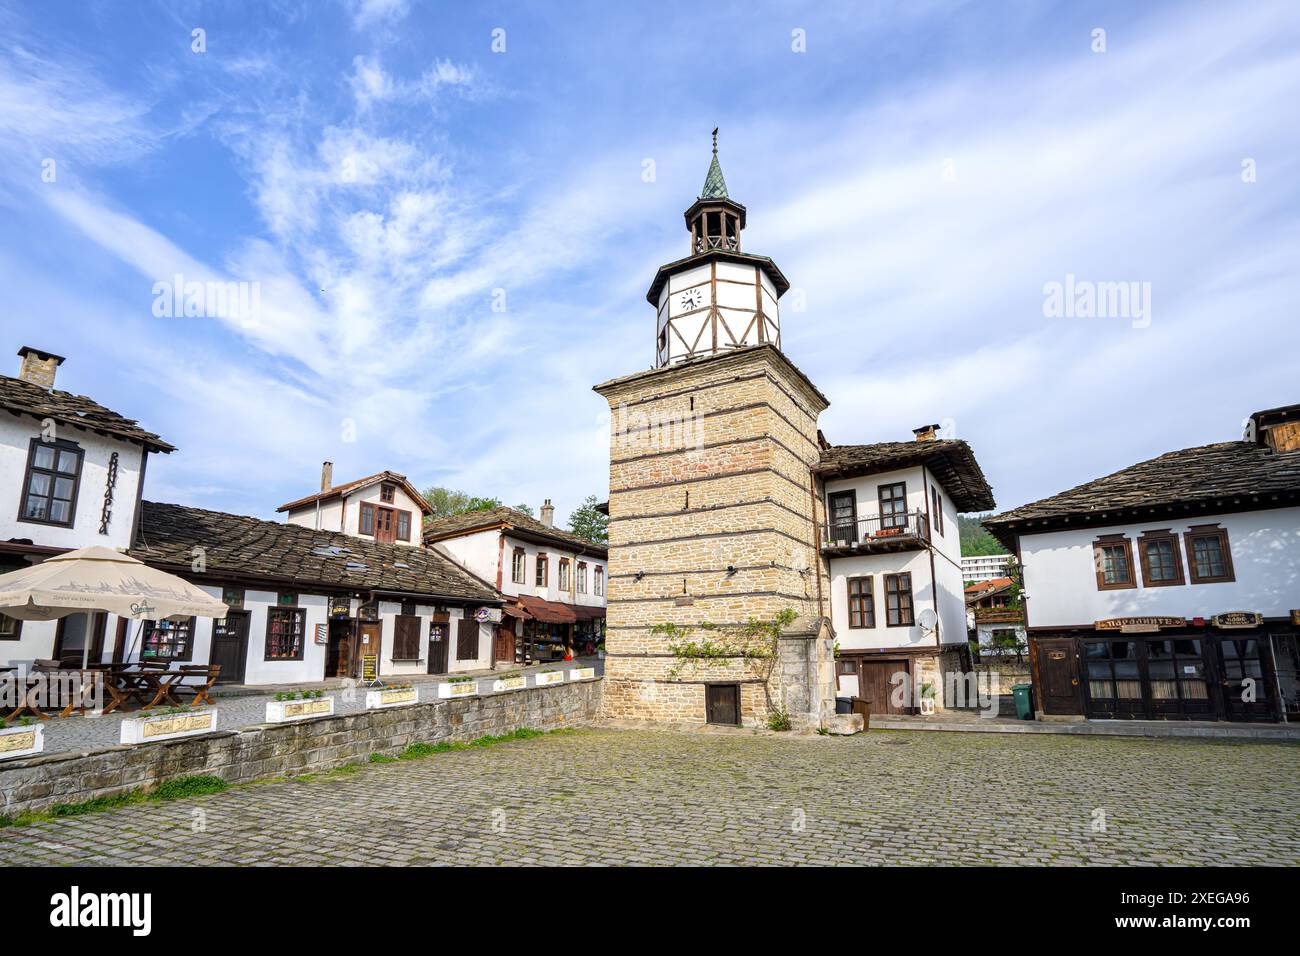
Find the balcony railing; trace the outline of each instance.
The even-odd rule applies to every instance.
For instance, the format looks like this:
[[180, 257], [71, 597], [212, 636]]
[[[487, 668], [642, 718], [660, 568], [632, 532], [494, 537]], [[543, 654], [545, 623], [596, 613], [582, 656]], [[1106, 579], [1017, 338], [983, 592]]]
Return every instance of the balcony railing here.
[[855, 521], [831, 521], [824, 530], [823, 551], [848, 554], [911, 550], [928, 546], [930, 539], [929, 517], [923, 512], [915, 511], [899, 514], [859, 518]]
[[1009, 608], [1005, 607], [991, 608], [977, 608], [973, 609], [976, 624], [1015, 623], [1024, 624], [1024, 612], [1022, 608]]

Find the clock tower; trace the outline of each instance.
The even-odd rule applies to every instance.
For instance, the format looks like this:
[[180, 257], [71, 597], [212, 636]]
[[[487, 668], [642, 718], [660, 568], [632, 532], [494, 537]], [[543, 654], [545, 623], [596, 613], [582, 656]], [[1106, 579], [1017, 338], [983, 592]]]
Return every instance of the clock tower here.
[[712, 160], [700, 195], [683, 215], [690, 238], [690, 255], [660, 267], [646, 296], [657, 313], [656, 365], [661, 367], [671, 363], [744, 346], [771, 343], [780, 348], [779, 299], [790, 285], [770, 258], [742, 252], [741, 234], [746, 224], [746, 207], [730, 198], [717, 154], [717, 133], [715, 129]]
[[771, 259], [741, 250], [747, 209], [729, 196], [718, 158], [715, 129], [713, 157], [700, 195], [685, 212], [691, 254], [658, 269], [646, 297], [656, 311], [655, 367], [595, 386], [611, 407], [609, 575], [603, 711], [609, 718], [760, 725], [777, 713], [787, 714], [794, 727], [824, 727], [834, 708], [833, 640], [825, 610], [829, 587], [817, 542], [822, 509], [811, 470], [821, 454], [816, 420], [829, 401], [782, 352], [778, 302], [790, 285]]

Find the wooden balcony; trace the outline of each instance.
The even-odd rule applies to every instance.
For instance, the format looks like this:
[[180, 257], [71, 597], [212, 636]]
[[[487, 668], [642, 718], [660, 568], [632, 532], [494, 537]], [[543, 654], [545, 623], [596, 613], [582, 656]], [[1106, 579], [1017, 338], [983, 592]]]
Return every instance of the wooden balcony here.
[[973, 609], [976, 624], [1024, 624], [1024, 614], [1023, 609], [1002, 607], [996, 608], [977, 608]]
[[833, 522], [823, 530], [822, 552], [829, 557], [911, 551], [926, 548], [930, 543], [930, 530], [928, 518], [924, 512], [915, 511], [891, 516], [873, 516], [859, 519], [854, 522]]

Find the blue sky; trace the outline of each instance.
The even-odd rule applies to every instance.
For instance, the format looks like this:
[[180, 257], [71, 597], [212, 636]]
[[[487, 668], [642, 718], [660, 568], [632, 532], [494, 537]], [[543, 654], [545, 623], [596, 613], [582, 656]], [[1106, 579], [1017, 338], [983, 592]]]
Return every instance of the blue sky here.
[[[397, 0], [242, 3], [0, 3], [0, 277], [5, 348], [28, 344], [67, 356], [58, 383], [139, 420], [181, 448], [150, 465], [148, 497], [270, 517], [276, 505], [314, 490], [324, 458], [342, 480], [390, 467], [414, 480], [567, 510], [607, 488], [608, 414], [591, 385], [651, 365], [655, 318], [643, 295], [657, 266], [687, 253], [681, 214], [701, 188], [715, 124], [730, 192], [750, 210], [745, 250], [773, 256], [807, 305], [783, 314], [783, 349], [832, 399], [821, 426], [835, 444], [905, 439], [916, 424], [943, 422], [973, 445], [1002, 507], [1011, 507], [1171, 449], [1235, 437], [1250, 411], [1300, 400], [1296, 303], [1300, 302], [1300, 20], [1291, 4], [853, 3], [425, 3]], [[1150, 321], [1044, 317], [1044, 284], [1065, 279], [1151, 283]], [[259, 318], [154, 316], [155, 282], [185, 279], [258, 282]]]

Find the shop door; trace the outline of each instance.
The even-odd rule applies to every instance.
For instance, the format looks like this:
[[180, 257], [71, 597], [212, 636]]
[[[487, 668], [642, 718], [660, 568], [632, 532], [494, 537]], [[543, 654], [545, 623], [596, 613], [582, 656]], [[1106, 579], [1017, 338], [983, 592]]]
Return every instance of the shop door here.
[[1274, 685], [1267, 638], [1241, 637], [1237, 638], [1222, 638], [1218, 639], [1221, 696], [1224, 714], [1227, 720], [1248, 721], [1271, 721], [1276, 719]]
[[325, 677], [355, 677], [353, 630], [353, 622], [349, 619], [334, 619], [329, 622], [327, 655]]
[[1037, 653], [1038, 673], [1040, 686], [1035, 688], [1039, 705], [1047, 715], [1077, 715], [1083, 713], [1080, 696], [1078, 666], [1078, 652], [1074, 638], [1054, 638], [1037, 640]]
[[430, 626], [429, 645], [427, 657], [427, 673], [432, 674], [443, 674], [447, 673], [449, 623], [444, 614], [441, 618], [435, 617]]
[[376, 657], [376, 676], [378, 673], [378, 666], [381, 660], [382, 646], [382, 624], [378, 622], [368, 622], [358, 624], [358, 665], [364, 657], [372, 656]]
[[496, 637], [494, 643], [494, 661], [514, 662], [516, 658], [515, 649], [515, 634], [512, 626], [507, 624], [499, 624], [496, 630]]
[[705, 686], [706, 698], [706, 719], [708, 723], [730, 725], [734, 726], [740, 724], [739, 691], [739, 684], [711, 684]]
[[863, 659], [860, 663], [859, 696], [869, 702], [870, 713], [874, 715], [907, 714], [912, 705], [906, 690], [910, 684], [899, 675], [907, 676], [911, 672], [907, 660], [881, 660]]
[[242, 683], [244, 679], [249, 625], [249, 615], [247, 611], [230, 610], [224, 619], [214, 621], [209, 660], [211, 664], [221, 665], [217, 683]]

